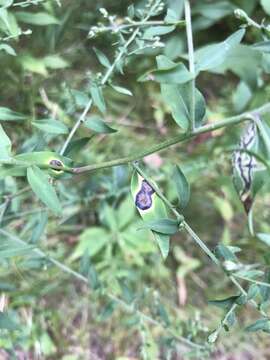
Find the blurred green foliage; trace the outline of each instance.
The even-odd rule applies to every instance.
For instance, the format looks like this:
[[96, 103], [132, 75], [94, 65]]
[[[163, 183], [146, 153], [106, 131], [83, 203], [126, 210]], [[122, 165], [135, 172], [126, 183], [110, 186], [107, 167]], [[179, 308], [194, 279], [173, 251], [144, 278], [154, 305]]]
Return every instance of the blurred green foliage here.
[[[131, 165], [124, 165], [77, 175], [63, 174], [58, 168], [43, 172], [35, 166], [27, 170], [28, 181], [37, 196], [27, 190], [19, 193], [27, 184], [25, 163], [16, 168], [1, 165], [0, 174], [0, 240], [0, 292], [0, 356], [7, 359], [24, 357], [28, 359], [182, 359], [184, 355], [198, 359], [206, 358], [221, 359], [226, 355], [236, 359], [252, 358], [267, 359], [268, 334], [247, 334], [242, 329], [269, 331], [269, 318], [259, 319], [251, 307], [241, 307], [236, 324], [233, 312], [222, 322], [224, 333], [215, 346], [207, 345], [207, 352], [190, 351], [188, 346], [177, 341], [176, 335], [200, 343], [216, 340], [219, 323], [230, 304], [242, 305], [245, 301], [220, 270], [216, 268], [183, 230], [172, 236], [168, 258], [164, 261], [150, 231], [138, 216], [130, 191]], [[132, 55], [117, 65], [112, 81], [100, 93], [99, 80], [122, 48], [121, 34], [105, 31], [92, 37], [88, 35], [95, 27], [125, 25], [127, 13], [144, 9], [148, 1], [130, 1], [100, 0], [95, 2], [83, 0], [30, 0], [24, 1], [0, 0], [0, 81], [1, 161], [9, 159], [10, 151], [19, 161], [30, 161], [32, 166], [42, 159], [47, 165], [52, 160], [59, 160], [67, 166], [95, 164], [132, 154], [188, 129], [191, 106], [181, 85], [164, 82], [164, 78], [189, 77], [185, 27], [166, 24], [166, 29], [155, 26], [147, 29], [131, 48]], [[269, 283], [268, 269], [270, 264], [269, 181], [259, 193], [253, 207], [253, 225], [258, 235], [250, 234], [247, 217], [232, 183], [231, 154], [239, 142], [241, 131], [241, 126], [217, 130], [210, 134], [202, 134], [190, 141], [143, 159], [148, 172], [173, 204], [178, 204], [179, 193], [185, 197], [183, 214], [211, 250], [215, 249], [228, 268], [242, 262], [249, 265], [239, 269], [250, 299], [257, 299], [266, 314], [269, 306], [269, 288], [256, 284], [256, 279]], [[215, 1], [191, 2], [195, 58], [200, 75], [196, 80], [196, 123], [210, 123], [261, 106], [269, 99], [270, 50], [267, 25], [270, 14], [268, 1], [249, 0]], [[67, 148], [63, 158], [59, 154], [68, 133], [92, 97], [95, 106]], [[164, 8], [154, 16], [154, 21], [163, 21], [169, 8], [177, 21], [184, 19], [184, 0], [166, 0]], [[261, 27], [249, 25], [245, 32], [238, 27], [246, 21], [235, 17], [234, 12], [239, 7]], [[175, 164], [181, 166], [178, 185], [175, 179]], [[163, 69], [172, 64], [173, 75]], [[115, 18], [107, 19], [102, 8]], [[73, 277], [72, 270], [85, 278]], [[269, 114], [262, 117], [269, 124]], [[249, 276], [255, 284], [245, 281]], [[182, 102], [176, 103], [176, 93]], [[153, 75], [156, 81], [147, 81]]]

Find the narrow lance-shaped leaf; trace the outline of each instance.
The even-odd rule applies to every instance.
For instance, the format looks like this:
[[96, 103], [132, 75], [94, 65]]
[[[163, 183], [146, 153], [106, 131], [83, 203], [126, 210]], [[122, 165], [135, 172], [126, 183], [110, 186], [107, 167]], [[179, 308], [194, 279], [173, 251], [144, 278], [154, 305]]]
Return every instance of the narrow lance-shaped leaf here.
[[89, 116], [84, 123], [84, 127], [85, 126], [90, 129], [97, 133], [105, 133], [107, 134], [117, 132], [117, 130], [112, 128], [106, 123], [103, 121], [101, 117], [97, 115], [92, 115], [94, 116]]
[[0, 107], [0, 120], [3, 121], [17, 121], [26, 119], [26, 116], [12, 110], [8, 108], [4, 107]]
[[110, 62], [104, 53], [98, 49], [97, 48], [93, 48], [98, 59], [101, 64], [102, 65], [107, 68], [110, 68], [111, 66]]
[[[180, 73], [178, 75], [179, 81], [173, 81], [176, 83], [161, 83], [161, 94], [164, 101], [170, 110], [175, 121], [183, 130], [187, 131], [190, 126], [191, 118], [191, 108], [190, 89], [189, 82], [180, 81], [183, 78]], [[203, 96], [198, 89], [195, 89], [195, 120], [196, 126], [201, 126], [204, 118], [206, 109], [204, 97]], [[157, 56], [157, 64], [159, 69], [165, 69], [169, 67], [173, 64], [170, 59], [164, 56]], [[190, 77], [186, 80], [190, 81]]]
[[144, 222], [144, 226], [141, 228], [148, 228], [156, 232], [167, 235], [172, 235], [176, 233], [178, 231], [179, 225], [177, 221], [173, 219], [168, 219], [164, 218], [166, 219], [158, 219], [150, 221]]
[[111, 84], [111, 87], [116, 91], [122, 94], [130, 96], [134, 96], [133, 95], [130, 90], [127, 89], [116, 85]]
[[39, 120], [31, 123], [35, 126], [35, 127], [44, 132], [52, 134], [67, 134], [68, 132], [68, 128], [66, 125], [59, 121], [52, 119], [45, 119], [43, 120]]
[[58, 198], [54, 187], [50, 184], [48, 176], [36, 166], [32, 166], [27, 169], [27, 178], [28, 182], [36, 196], [55, 213], [57, 214], [61, 213], [61, 205]]
[[207, 46], [204, 48], [197, 51], [195, 55], [196, 70], [197, 72], [202, 71], [206, 71], [217, 67], [221, 65], [225, 62], [227, 56], [230, 50], [240, 43], [245, 33], [245, 29], [240, 29], [227, 38], [227, 39], [220, 43]]
[[15, 13], [16, 18], [20, 21], [29, 24], [31, 24], [39, 26], [45, 26], [59, 23], [59, 20], [57, 19], [52, 15], [45, 12], [31, 13], [29, 12], [19, 11]]
[[11, 149], [11, 142], [9, 138], [6, 134], [2, 126], [0, 124], [0, 159], [7, 159], [10, 157]]
[[158, 82], [162, 84], [182, 84], [187, 82], [191, 80], [193, 76], [187, 69], [183, 63], [175, 63], [168, 58], [162, 55], [157, 57], [158, 69], [153, 70], [141, 76], [138, 81], [142, 82], [151, 80]]
[[90, 91], [92, 99], [94, 103], [101, 112], [104, 113], [106, 112], [106, 106], [102, 91], [102, 88], [96, 84], [92, 84], [91, 88], [90, 86]]
[[265, 332], [270, 333], [270, 320], [267, 318], [264, 318], [260, 319], [255, 322], [247, 327], [246, 330], [248, 332], [254, 332], [261, 331]]
[[14, 56], [16, 56], [17, 55], [15, 51], [10, 45], [2, 43], [1, 45], [0, 43], [0, 51], [2, 51], [2, 50], [8, 54]]
[[263, 242], [267, 245], [270, 246], [270, 234], [264, 233], [257, 233], [256, 236], [259, 240]]
[[[136, 206], [142, 218], [146, 223], [149, 221], [153, 221], [158, 219], [167, 218], [167, 213], [166, 208], [163, 202], [157, 195], [152, 187], [148, 183], [148, 182], [135, 172], [133, 173], [131, 184], [131, 192]], [[152, 230], [152, 231], [160, 249], [162, 255], [165, 260], [169, 252], [169, 240], [170, 240], [168, 235], [162, 234]]]
[[233, 155], [233, 182], [240, 199], [244, 206], [245, 210], [247, 214], [249, 213], [257, 193], [263, 185], [265, 181], [265, 174], [266, 170], [259, 165], [255, 157], [250, 154], [249, 151], [253, 151], [257, 152], [260, 145], [260, 140], [258, 136], [258, 129], [254, 121], [245, 128], [240, 140], [239, 150], [235, 151]]
[[186, 207], [189, 201], [190, 195], [190, 187], [188, 182], [184, 174], [180, 168], [180, 167], [176, 165], [173, 174], [173, 180], [175, 184], [177, 190], [180, 206], [182, 209]]

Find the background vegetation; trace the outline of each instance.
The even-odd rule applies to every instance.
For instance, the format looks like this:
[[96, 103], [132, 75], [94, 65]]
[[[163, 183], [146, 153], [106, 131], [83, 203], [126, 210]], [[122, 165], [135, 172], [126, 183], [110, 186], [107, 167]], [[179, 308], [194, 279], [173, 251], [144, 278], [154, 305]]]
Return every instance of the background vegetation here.
[[[201, 134], [173, 147], [165, 147], [161, 153], [155, 153], [134, 164], [144, 150], [169, 139], [191, 131], [192, 109], [188, 95], [193, 82], [190, 69], [186, 35], [188, 9], [182, 0], [153, 1], [73, 0], [0, 0], [0, 145], [1, 149], [0, 186], [0, 292], [0, 357], [4, 359], [118, 359], [267, 359], [269, 355], [269, 337], [270, 325], [268, 317], [270, 245], [269, 204], [269, 104], [261, 110], [269, 98], [270, 53], [268, 20], [270, 15], [270, 4], [268, 0], [191, 1], [192, 24], [195, 59], [202, 69], [195, 82], [204, 99], [197, 101], [195, 118], [203, 124], [211, 124], [233, 116], [241, 121], [260, 113], [262, 121], [259, 138], [266, 150], [259, 145], [255, 157], [264, 163], [264, 185], [258, 194], [248, 218], [233, 183], [232, 151], [237, 148], [244, 125], [230, 126]], [[162, 192], [200, 237], [194, 237], [180, 217], [169, 224], [142, 222], [129, 189], [134, 167]], [[98, 169], [99, 163], [133, 155], [132, 160], [118, 166]], [[163, 257], [151, 231], [170, 235], [170, 250], [167, 242], [162, 248]], [[176, 88], [168, 88], [175, 80], [180, 88], [181, 100], [186, 107], [177, 109]], [[134, 25], [122, 28], [134, 21], [140, 23], [154, 6], [149, 26]], [[69, 171], [90, 164], [97, 164], [88, 171]], [[67, 140], [76, 122], [80, 125], [71, 140]], [[181, 167], [180, 175], [175, 175], [175, 164]], [[206, 255], [198, 245], [207, 244]], [[237, 278], [241, 289], [231, 282]], [[189, 85], [181, 84], [184, 75]], [[190, 201], [183, 210], [185, 198]], [[207, 46], [214, 43], [220, 46], [213, 48]]]

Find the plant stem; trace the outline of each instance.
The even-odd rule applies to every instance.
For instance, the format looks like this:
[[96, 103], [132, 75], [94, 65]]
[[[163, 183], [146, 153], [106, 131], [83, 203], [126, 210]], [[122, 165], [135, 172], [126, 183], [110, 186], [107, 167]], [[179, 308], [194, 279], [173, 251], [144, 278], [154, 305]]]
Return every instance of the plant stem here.
[[185, 0], [185, 9], [186, 31], [188, 49], [189, 65], [189, 70], [192, 75], [192, 79], [190, 82], [190, 119], [191, 121], [190, 128], [193, 132], [196, 126], [195, 121], [195, 75], [194, 58], [193, 37], [192, 33], [191, 12], [189, 0]]
[[[139, 31], [139, 28], [137, 28], [132, 35], [125, 44], [115, 59], [115, 60], [112, 65], [108, 69], [104, 75], [101, 81], [101, 85], [105, 85], [108, 80], [112, 74], [116, 66], [121, 59], [124, 54], [125, 54], [126, 50], [136, 37]], [[60, 155], [64, 154], [69, 144], [77, 130], [80, 126], [85, 120], [86, 116], [89, 111], [91, 107], [93, 102], [91, 98], [77, 121], [71, 130], [63, 146], [60, 151]]]
[[[185, 229], [191, 237], [202, 250], [203, 252], [207, 254], [214, 264], [222, 270], [230, 280], [239, 290], [242, 294], [246, 296], [247, 292], [243, 289], [240, 283], [235, 278], [233, 274], [230, 274], [225, 270], [220, 261], [215, 255], [200, 238], [193, 230], [185, 220], [183, 220], [182, 223]], [[137, 164], [133, 163], [132, 165], [137, 172], [149, 183], [156, 193], [160, 198], [168, 207], [174, 214], [178, 219], [183, 219], [183, 217], [163, 194], [158, 187], [147, 175]], [[250, 303], [264, 316], [266, 316], [265, 311], [261, 310], [257, 303], [251, 298]]]
[[[138, 34], [140, 30], [139, 26], [129, 38], [121, 49], [114, 61], [112, 65], [108, 69], [101, 80], [101, 85], [105, 85], [108, 80], [113, 73], [117, 65], [123, 56], [126, 52], [130, 44], [134, 41]], [[91, 98], [77, 121], [74, 125], [65, 142], [63, 146], [60, 151], [60, 155], [63, 155], [65, 153], [66, 149], [80, 125], [85, 121], [85, 118], [91, 107], [93, 102]], [[161, 1], [157, 1], [149, 11], [147, 15], [142, 21], [143, 22], [147, 22], [150, 16], [151, 17], [152, 16], [152, 12], [153, 12], [160, 2]]]
[[242, 276], [240, 275], [234, 274], [234, 276], [242, 280], [246, 280], [245, 281], [253, 283], [258, 285], [263, 286], [270, 288], [270, 283], [268, 283], [261, 281], [245, 277], [246, 276]]
[[[170, 139], [164, 141], [160, 143], [156, 144], [141, 152], [125, 157], [117, 159], [99, 163], [87, 165], [79, 167], [70, 168], [66, 166], [59, 166], [47, 164], [34, 164], [43, 169], [52, 169], [61, 170], [68, 173], [77, 174], [88, 172], [104, 168], [108, 168], [116, 166], [130, 163], [141, 159], [148, 155], [167, 149], [171, 146], [185, 141], [204, 133], [210, 132], [224, 127], [228, 127], [232, 125], [236, 125], [244, 121], [253, 119], [253, 114], [257, 113], [262, 115], [270, 111], [270, 102], [258, 108], [256, 108], [238, 115], [231, 117], [202, 126], [196, 129], [191, 133], [181, 134]], [[4, 165], [23, 166], [27, 167], [30, 163], [19, 161], [13, 159], [7, 160], [0, 160], [0, 164]]]
[[[131, 305], [127, 303], [120, 298], [109, 292], [104, 292], [105, 296], [114, 301], [120, 306], [127, 312], [137, 315], [144, 320], [151, 324], [159, 327], [163, 329], [177, 340], [193, 348], [200, 350], [204, 350], [206, 346], [199, 344], [195, 343], [192, 341], [176, 334], [175, 331], [167, 327], [161, 323], [156, 320], [145, 314], [141, 311], [136, 309]], [[83, 275], [67, 266], [59, 261], [47, 255], [45, 252], [38, 248], [31, 250], [37, 255], [45, 259], [52, 264], [62, 271], [89, 285], [89, 279]], [[0, 233], [14, 241], [20, 244], [25, 245], [29, 244], [18, 237], [0, 228]]]
[[100, 163], [87, 165], [82, 167], [73, 168], [73, 173], [82, 173], [99, 169], [112, 167], [129, 163], [135, 161], [139, 160], [150, 154], [158, 152], [178, 143], [183, 142], [192, 138], [198, 135], [216, 130], [225, 127], [238, 124], [244, 121], [251, 119], [253, 113], [263, 114], [269, 112], [270, 112], [270, 103], [266, 103], [266, 104], [260, 107], [241, 114], [202, 126], [196, 129], [190, 133], [181, 134], [158, 144], [156, 144], [141, 152], [125, 157]]
[[181, 20], [173, 22], [166, 22], [163, 20], [153, 20], [151, 21], [146, 21], [148, 22], [142, 21], [135, 21], [128, 24], [117, 25], [117, 24], [105, 27], [99, 28], [98, 33], [99, 34], [104, 33], [110, 31], [111, 32], [117, 33], [123, 30], [125, 30], [136, 27], [159, 26], [158, 25], [168, 26], [173, 25], [177, 26], [181, 25], [185, 26], [185, 21]]

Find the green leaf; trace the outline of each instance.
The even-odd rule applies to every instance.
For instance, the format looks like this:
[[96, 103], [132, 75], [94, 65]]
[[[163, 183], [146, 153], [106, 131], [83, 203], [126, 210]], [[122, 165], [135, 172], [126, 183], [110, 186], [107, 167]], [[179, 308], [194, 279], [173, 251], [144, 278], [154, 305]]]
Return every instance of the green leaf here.
[[247, 327], [246, 328], [245, 330], [248, 332], [252, 332], [263, 331], [269, 333], [270, 333], [270, 320], [267, 318], [263, 318], [261, 319], [260, 319], [255, 322]]
[[67, 126], [61, 122], [56, 120], [50, 119], [42, 119], [44, 120], [40, 120], [33, 122], [32, 121], [32, 125], [44, 132], [52, 134], [67, 134], [68, 132], [69, 131]]
[[103, 121], [101, 117], [97, 115], [95, 115], [87, 117], [84, 123], [85, 126], [90, 129], [97, 133], [107, 133], [105, 134], [113, 133], [117, 132], [117, 130], [112, 128]]
[[17, 321], [15, 321], [13, 316], [11, 316], [11, 314], [7, 312], [0, 312], [0, 329], [3, 329], [11, 331], [17, 330], [19, 327], [19, 325]]
[[158, 219], [150, 221], [144, 222], [144, 224], [142, 228], [148, 228], [159, 233], [167, 235], [172, 235], [178, 232], [179, 225], [177, 221], [176, 220], [170, 219], [164, 218], [166, 219]]
[[65, 154], [67, 156], [74, 157], [74, 156], [79, 154], [80, 152], [88, 143], [94, 136], [93, 134], [92, 136], [84, 137], [71, 141], [66, 149]]
[[269, 0], [260, 0], [261, 5], [263, 9], [266, 13], [266, 14], [270, 15], [270, 4]]
[[[219, 0], [218, 2], [210, 3], [199, 2], [195, 3], [193, 7], [192, 8], [192, 14], [196, 15], [200, 15], [204, 17], [213, 21], [216, 21], [228, 15], [228, 14], [232, 14], [234, 9], [234, 6], [226, 1], [223, 1]], [[210, 25], [215, 22], [210, 22], [209, 25]]]
[[107, 68], [110, 68], [111, 66], [110, 62], [104, 53], [98, 49], [94, 47], [93, 49], [98, 59], [101, 64], [102, 65]]
[[44, 63], [47, 68], [56, 69], [61, 69], [65, 68], [69, 66], [68, 62], [60, 56], [58, 55], [49, 55], [45, 57], [44, 58]]
[[253, 279], [261, 276], [264, 275], [264, 272], [260, 270], [240, 270], [235, 273], [237, 276], [242, 277], [248, 279]]
[[6, 53], [10, 55], [15, 56], [17, 55], [15, 51], [10, 45], [2, 43], [1, 45], [0, 43], [0, 51], [2, 50], [6, 52]]
[[202, 49], [198, 50], [195, 54], [196, 72], [205, 71], [218, 67], [224, 63], [229, 52], [231, 50], [240, 43], [245, 33], [245, 29], [240, 29], [227, 38], [227, 39], [220, 43], [206, 46]]
[[252, 89], [258, 87], [258, 80], [260, 76], [261, 71], [262, 57], [262, 53], [256, 50], [249, 46], [238, 44], [231, 49], [228, 53], [223, 64], [214, 70], [214, 72], [217, 71], [220, 73], [225, 73], [226, 71], [230, 71], [237, 75], [243, 81]]
[[252, 93], [249, 87], [244, 81], [240, 81], [233, 95], [233, 104], [236, 112], [240, 112], [243, 111], [248, 104], [252, 97]]
[[183, 63], [175, 63], [171, 60], [163, 55], [156, 57], [158, 66], [158, 70], [153, 70], [141, 76], [137, 81], [148, 81], [150, 80], [158, 82], [162, 84], [182, 84], [187, 82], [191, 80], [193, 76], [187, 69]]
[[270, 53], [270, 40], [266, 40], [268, 41], [264, 41], [253, 44], [252, 47], [255, 50], [260, 51], [266, 53]]
[[25, 120], [27, 117], [24, 115], [14, 111], [8, 108], [4, 107], [0, 107], [0, 121], [14, 121]]
[[33, 244], [40, 242], [42, 236], [46, 229], [46, 228], [48, 221], [48, 215], [47, 211], [42, 211], [37, 215], [35, 224], [34, 225], [34, 229], [33, 229], [31, 237], [29, 241], [32, 245]]
[[118, 229], [117, 216], [116, 212], [113, 207], [110, 206], [106, 203], [105, 203], [100, 212], [100, 218], [102, 223], [106, 226], [113, 232], [117, 232]]
[[134, 207], [130, 197], [128, 197], [123, 201], [122, 201], [120, 206], [118, 207], [117, 212], [117, 222], [120, 230], [124, 230], [131, 222], [134, 219], [135, 213]]
[[133, 95], [130, 90], [127, 89], [119, 86], [113, 85], [110, 86], [116, 91], [122, 94], [130, 96], [134, 96]]
[[230, 328], [235, 324], [237, 319], [236, 320], [236, 316], [235, 311], [232, 311], [223, 322], [223, 326], [227, 332]]
[[260, 139], [262, 141], [265, 151], [266, 159], [269, 158], [270, 154], [270, 128], [267, 123], [258, 118], [258, 119], [256, 122], [257, 128], [258, 126]]
[[220, 331], [216, 330], [214, 331], [209, 335], [207, 340], [209, 344], [210, 343], [211, 344], [216, 342], [218, 338], [219, 332]]
[[30, 152], [19, 154], [15, 156], [14, 157], [15, 160], [20, 161], [25, 163], [29, 166], [32, 165], [49, 164], [51, 160], [58, 160], [62, 161], [65, 165], [68, 165], [72, 163], [71, 160], [66, 157], [58, 155], [57, 153], [49, 151], [39, 151], [35, 152]]
[[251, 284], [251, 285], [248, 290], [247, 295], [247, 300], [250, 300], [255, 298], [259, 292], [259, 288], [257, 284]]
[[54, 187], [50, 184], [48, 176], [35, 165], [28, 168], [27, 171], [27, 179], [33, 191], [40, 200], [51, 209], [54, 213], [59, 214], [61, 213], [62, 209]]
[[45, 63], [44, 59], [35, 58], [32, 56], [28, 54], [20, 57], [20, 62], [25, 70], [35, 73], [45, 76], [49, 75], [48, 74]]
[[18, 244], [13, 242], [11, 243], [5, 243], [0, 246], [0, 259], [6, 259], [14, 257], [19, 256], [29, 255], [30, 251], [34, 249], [36, 247], [32, 245], [30, 245]]
[[86, 253], [90, 255], [92, 257], [94, 256], [103, 249], [106, 244], [108, 244], [110, 237], [109, 233], [104, 229], [100, 227], [92, 227], [83, 231], [81, 235], [79, 237], [79, 243], [74, 252], [72, 255], [72, 259], [76, 259]]
[[17, 11], [15, 14], [16, 18], [20, 21], [29, 24], [40, 26], [45, 26], [55, 24], [59, 24], [59, 20], [52, 15], [49, 14], [45, 12], [40, 12], [34, 13], [21, 11]]
[[[152, 204], [150, 208], [146, 210], [141, 210], [138, 206], [137, 208], [144, 222], [146, 222], [162, 218], [168, 218], [166, 208], [162, 200], [154, 192], [151, 196]], [[170, 239], [168, 235], [158, 233], [152, 230], [152, 232], [158, 245], [162, 255], [165, 260], [168, 255], [170, 246]], [[134, 172], [132, 177], [131, 184], [131, 192], [136, 206], [136, 196], [140, 190], [142, 185], [143, 178]]]
[[236, 262], [237, 260], [237, 258], [234, 253], [231, 249], [231, 248], [222, 244], [218, 244], [215, 249], [216, 256], [220, 259], [227, 261], [231, 261]]
[[[187, 131], [190, 126], [191, 116], [191, 107], [190, 90], [189, 83], [180, 85], [172, 84], [161, 84], [161, 94], [165, 103], [169, 108], [176, 123], [182, 128]], [[200, 126], [202, 123], [205, 116], [206, 107], [205, 105], [205, 101], [201, 93], [195, 88], [195, 120], [196, 126]], [[158, 56], [157, 59], [157, 63], [159, 68], [167, 67], [171, 65], [171, 60], [170, 60], [164, 56]]]
[[2, 126], [0, 124], [0, 159], [6, 159], [10, 158], [11, 150], [11, 142], [9, 138], [6, 134]]
[[173, 180], [175, 184], [177, 191], [180, 206], [183, 210], [186, 207], [189, 201], [190, 197], [190, 187], [188, 182], [184, 174], [178, 165], [176, 165], [174, 169], [173, 176]]
[[239, 297], [239, 295], [235, 296], [232, 296], [224, 299], [218, 300], [212, 300], [208, 301], [209, 304], [226, 310], [230, 308], [237, 300]]
[[267, 245], [270, 246], [270, 234], [262, 233], [257, 233], [256, 236], [259, 240], [263, 242]]
[[92, 84], [90, 88], [90, 91], [93, 102], [98, 109], [104, 114], [106, 111], [106, 106], [105, 101], [103, 95], [102, 88], [96, 84]]
[[144, 31], [143, 38], [145, 40], [151, 40], [153, 37], [160, 36], [167, 34], [173, 31], [174, 31], [175, 27], [174, 25], [170, 25], [166, 26], [153, 26], [149, 27]]
[[3, 31], [8, 35], [14, 38], [18, 37], [21, 33], [21, 29], [19, 27], [16, 19], [14, 15], [6, 9], [2, 8], [0, 8], [0, 26]]

